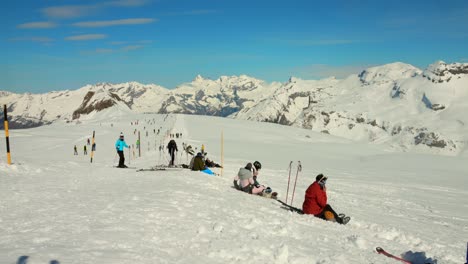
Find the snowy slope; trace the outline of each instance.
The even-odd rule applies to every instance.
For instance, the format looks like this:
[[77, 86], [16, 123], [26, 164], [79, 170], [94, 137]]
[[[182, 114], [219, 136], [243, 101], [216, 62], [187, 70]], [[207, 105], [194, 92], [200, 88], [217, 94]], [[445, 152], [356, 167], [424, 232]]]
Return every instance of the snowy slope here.
[[[0, 156], [0, 263], [16, 263], [21, 256], [28, 256], [30, 264], [49, 263], [52, 259], [65, 263], [349, 263], [396, 263], [374, 252], [374, 247], [380, 246], [397, 255], [404, 255], [415, 263], [463, 263], [465, 254], [466, 236], [468, 229], [467, 152], [457, 157], [425, 155], [410, 151], [403, 153], [304, 129], [280, 125], [213, 117], [122, 113], [114, 115], [110, 112], [101, 111], [82, 123], [58, 123], [37, 128], [11, 131], [13, 166], [6, 165], [4, 152]], [[259, 180], [279, 192], [279, 198], [285, 200], [289, 160], [302, 160], [303, 170], [298, 179], [293, 205], [301, 208], [305, 190], [319, 172], [329, 176], [328, 187], [329, 202], [338, 211], [352, 216], [351, 222], [345, 226], [327, 222], [305, 215], [298, 215], [285, 210], [275, 201], [242, 193], [231, 188], [233, 177], [240, 167], [253, 160], [260, 160], [263, 165]], [[183, 138], [176, 140], [180, 148], [183, 142], [198, 148], [204, 143], [209, 157], [221, 162], [221, 131], [224, 131], [224, 170], [219, 178], [188, 170], [149, 172], [113, 168], [117, 161], [113, 144], [121, 131], [129, 144], [136, 144], [135, 129], [141, 132], [142, 158], [125, 151], [127, 165], [143, 168], [168, 162], [167, 152], [159, 152], [159, 146], [168, 144], [166, 133], [183, 133]], [[81, 150], [94, 129], [96, 133], [97, 151], [92, 165]], [[187, 162], [186, 154], [178, 152], [177, 163]], [[74, 144], [81, 151], [77, 157], [72, 154]], [[0, 137], [0, 149], [5, 149], [4, 139]], [[293, 166], [293, 179], [297, 169]], [[131, 125], [137, 119], [139, 125]]]

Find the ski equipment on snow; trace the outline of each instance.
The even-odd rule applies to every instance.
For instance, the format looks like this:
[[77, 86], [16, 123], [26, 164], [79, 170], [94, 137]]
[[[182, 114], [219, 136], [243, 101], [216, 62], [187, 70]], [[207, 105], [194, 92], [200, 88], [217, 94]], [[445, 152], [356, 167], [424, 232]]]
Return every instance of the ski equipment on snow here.
[[403, 263], [412, 264], [410, 261], [404, 259], [391, 254], [387, 252], [383, 249], [381, 247], [377, 247], [376, 250], [378, 254], [381, 254], [399, 261]]
[[125, 169], [138, 169], [135, 167], [125, 167], [113, 166], [114, 168]]
[[339, 214], [339, 216], [341, 220], [341, 224], [345, 225], [349, 222], [351, 218], [348, 216], [343, 215], [345, 214]]
[[289, 174], [288, 179], [287, 190], [286, 194], [285, 203], [287, 204], [288, 199], [288, 195], [290, 182], [291, 173], [293, 161], [290, 161], [289, 168]]
[[296, 176], [293, 189], [291, 201], [291, 207], [293, 203], [293, 200], [295, 192], [296, 185], [298, 176], [300, 171], [302, 171], [302, 166], [300, 161], [298, 161]]
[[282, 209], [283, 208], [292, 212], [294, 212], [300, 214], [304, 214], [303, 210], [300, 209], [287, 204], [287, 203], [284, 202], [280, 200], [276, 200], [283, 205]]

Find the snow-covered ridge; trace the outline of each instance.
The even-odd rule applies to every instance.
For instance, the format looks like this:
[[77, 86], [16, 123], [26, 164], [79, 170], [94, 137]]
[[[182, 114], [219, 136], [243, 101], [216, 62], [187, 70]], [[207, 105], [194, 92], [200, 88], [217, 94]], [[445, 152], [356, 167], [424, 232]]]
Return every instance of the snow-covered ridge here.
[[122, 113], [129, 111], [140, 113], [175, 113], [218, 116], [295, 126], [352, 139], [379, 143], [389, 143], [392, 147], [405, 150], [416, 148], [425, 151], [454, 154], [464, 148], [468, 140], [468, 116], [464, 115], [468, 109], [468, 64], [436, 62], [423, 71], [409, 64], [398, 62], [366, 69], [360, 73], [341, 80], [330, 78], [319, 80], [304, 80], [294, 77], [283, 83], [269, 83], [246, 75], [234, 76], [222, 76], [214, 80], [197, 75], [192, 82], [179, 85], [176, 89], [170, 90], [158, 85], [129, 82], [117, 84], [103, 83], [88, 85], [73, 91], [57, 91], [44, 94], [17, 94], [6, 92], [0, 92], [0, 104], [8, 104], [12, 128], [37, 126], [59, 121], [67, 122], [90, 119], [99, 111]]
[[410, 78], [420, 74], [421, 70], [411, 65], [399, 62], [388, 64], [382, 66], [372, 67], [365, 70], [360, 73], [359, 77], [362, 83], [369, 85], [374, 84], [378, 84], [397, 81], [397, 80]]
[[453, 79], [459, 79], [468, 77], [468, 63], [456, 63], [448, 64], [442, 61], [437, 62], [432, 64], [424, 71], [423, 76], [432, 81], [437, 83], [448, 82]]

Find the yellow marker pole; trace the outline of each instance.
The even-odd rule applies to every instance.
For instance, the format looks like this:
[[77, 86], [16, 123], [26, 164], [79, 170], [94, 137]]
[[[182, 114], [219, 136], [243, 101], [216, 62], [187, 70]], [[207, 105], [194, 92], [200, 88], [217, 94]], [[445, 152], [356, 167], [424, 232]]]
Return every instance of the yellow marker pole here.
[[222, 166], [221, 171], [221, 176], [223, 176], [224, 166], [224, 134], [222, 129], [221, 134], [221, 168]]
[[11, 164], [10, 146], [9, 144], [9, 131], [8, 124], [7, 111], [7, 107], [5, 103], [4, 108], [4, 126], [6, 139], [7, 155], [7, 162], [10, 166]]
[[95, 148], [95, 131], [93, 131], [92, 143], [91, 148], [92, 148], [91, 153], [91, 159], [90, 161], [92, 164], [93, 160], [93, 156]]

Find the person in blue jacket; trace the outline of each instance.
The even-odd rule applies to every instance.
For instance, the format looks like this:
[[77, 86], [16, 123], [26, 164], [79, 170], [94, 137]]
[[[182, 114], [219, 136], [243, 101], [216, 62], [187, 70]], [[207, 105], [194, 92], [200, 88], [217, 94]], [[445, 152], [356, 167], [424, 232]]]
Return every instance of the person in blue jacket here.
[[120, 133], [120, 136], [115, 145], [116, 149], [120, 159], [119, 158], [119, 163], [118, 167], [121, 168], [127, 168], [127, 166], [123, 163], [125, 162], [124, 151], [124, 147], [129, 148], [129, 147], [124, 140], [124, 136], [123, 133]]

